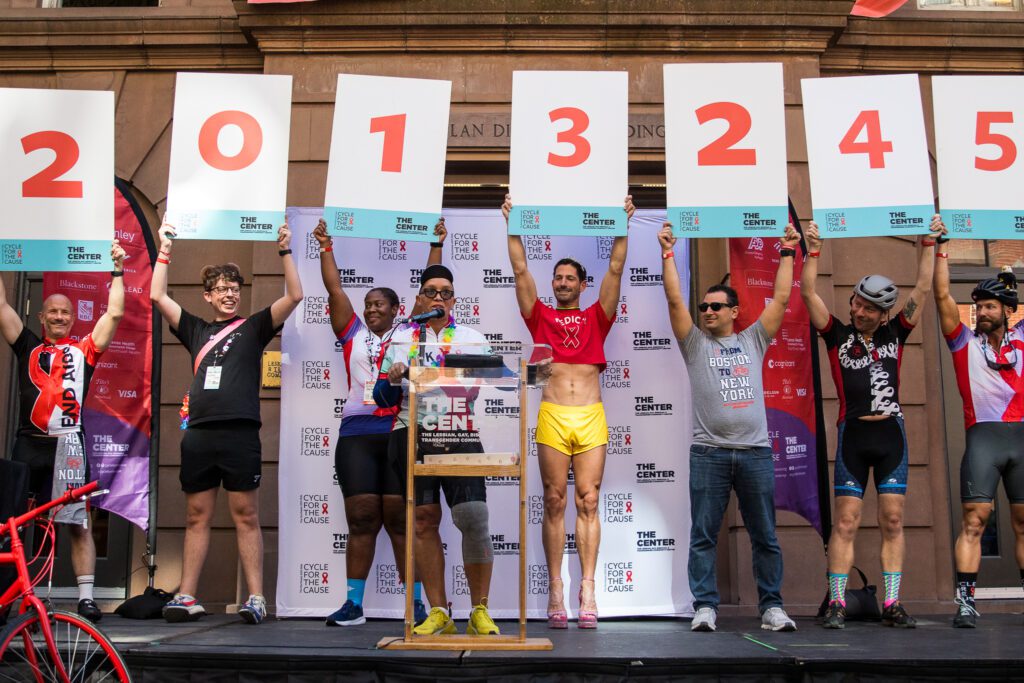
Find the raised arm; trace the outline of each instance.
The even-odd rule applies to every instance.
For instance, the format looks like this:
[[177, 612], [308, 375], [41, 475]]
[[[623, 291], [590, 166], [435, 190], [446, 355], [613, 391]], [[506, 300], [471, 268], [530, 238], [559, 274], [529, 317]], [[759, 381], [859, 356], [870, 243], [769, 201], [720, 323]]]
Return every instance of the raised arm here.
[[118, 325], [124, 316], [125, 308], [125, 295], [123, 271], [123, 263], [127, 255], [116, 239], [112, 242], [111, 253], [111, 258], [113, 262], [113, 273], [121, 273], [121, 275], [112, 275], [109, 291], [107, 310], [95, 324], [92, 334], [92, 338], [97, 350], [101, 352], [106, 350], [112, 341]]
[[950, 282], [948, 258], [948, 240], [937, 245], [936, 262], [934, 266], [933, 287], [933, 293], [937, 306], [941, 332], [945, 335], [952, 333], [960, 322], [960, 317], [958, 307], [950, 292]]
[[781, 326], [791, 293], [793, 282], [793, 270], [795, 258], [795, 249], [799, 244], [799, 234], [790, 223], [781, 241], [781, 247], [784, 253], [780, 255], [780, 261], [776, 277], [772, 300], [765, 307], [759, 319], [769, 336], [774, 336]]
[[[445, 224], [445, 220], [442, 216], [435, 225], [434, 232], [437, 241], [431, 243], [426, 266], [437, 265], [442, 264], [443, 246], [447, 236], [447, 230]], [[420, 303], [420, 297], [414, 298], [414, 306], [408, 315], [413, 316], [425, 312], [427, 307]]]
[[818, 258], [822, 245], [817, 224], [811, 220], [805, 233], [805, 238], [807, 243], [808, 253], [803, 265], [801, 281], [801, 295], [815, 329], [822, 330], [828, 325], [831, 315], [824, 302], [816, 292], [816, 282], [818, 267]]
[[332, 331], [337, 335], [342, 333], [354, 314], [354, 309], [350, 299], [342, 287], [333, 251], [333, 240], [328, 234], [325, 220], [321, 218], [312, 233], [313, 237], [319, 243], [321, 276], [328, 295], [328, 306]]
[[0, 279], [0, 333], [8, 344], [13, 344], [21, 333], [24, 328], [24, 324], [17, 313], [7, 300], [6, 289], [2, 276]]
[[[517, 300], [522, 316], [528, 318], [530, 317], [537, 299], [537, 289], [535, 281], [529, 270], [525, 248], [520, 236], [508, 234], [508, 241], [509, 256], [515, 280]], [[512, 207], [510, 195], [506, 194], [501, 209], [507, 225]]]
[[694, 323], [691, 315], [687, 308], [681, 291], [680, 280], [674, 258], [674, 249], [677, 239], [673, 234], [671, 223], [665, 222], [661, 230], [658, 234], [658, 239], [661, 249], [663, 267], [662, 272], [663, 285], [668, 304], [670, 324], [677, 340], [682, 340], [689, 335]]
[[[620, 296], [622, 275], [624, 271], [627, 254], [628, 239], [628, 235], [615, 237], [610, 255], [608, 270], [601, 282], [599, 293], [599, 301], [606, 316], [611, 319], [615, 314]], [[624, 208], [627, 218], [627, 226], [635, 211], [631, 195], [627, 195], [624, 202]]]
[[919, 247], [916, 284], [902, 310], [905, 318], [913, 325], [917, 325], [922, 315], [923, 305], [931, 291], [935, 264], [935, 251], [936, 239], [943, 236], [946, 229], [940, 217], [937, 213], [932, 219], [930, 227], [931, 234], [920, 236], [918, 241]]
[[273, 324], [275, 328], [283, 325], [287, 318], [302, 301], [303, 297], [303, 292], [296, 265], [289, 248], [291, 236], [291, 232], [286, 223], [279, 228], [278, 239], [279, 250], [286, 253], [282, 253], [282, 260], [286, 289], [285, 295], [274, 302], [270, 309]]
[[182, 309], [167, 293], [168, 275], [168, 269], [171, 259], [171, 253], [173, 245], [173, 239], [176, 235], [174, 227], [164, 221], [158, 232], [160, 240], [159, 254], [153, 269], [150, 298], [160, 313], [172, 328], [177, 329], [180, 320]]

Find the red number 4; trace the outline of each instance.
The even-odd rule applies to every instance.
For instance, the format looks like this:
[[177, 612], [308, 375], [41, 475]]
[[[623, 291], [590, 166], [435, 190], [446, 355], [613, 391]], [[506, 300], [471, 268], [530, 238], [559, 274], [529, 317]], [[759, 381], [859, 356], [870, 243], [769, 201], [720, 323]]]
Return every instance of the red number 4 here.
[[[877, 110], [861, 111], [839, 144], [839, 149], [842, 154], [867, 154], [871, 169], [885, 168], [885, 153], [893, 152], [893, 143], [882, 138], [879, 114]], [[857, 142], [863, 131], [865, 135], [865, 140]]]

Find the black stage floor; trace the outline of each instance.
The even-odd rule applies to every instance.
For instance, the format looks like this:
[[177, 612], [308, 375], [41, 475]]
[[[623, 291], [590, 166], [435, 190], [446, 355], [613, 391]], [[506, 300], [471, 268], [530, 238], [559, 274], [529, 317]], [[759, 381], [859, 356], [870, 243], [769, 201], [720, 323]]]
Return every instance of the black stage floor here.
[[[100, 624], [127, 658], [137, 681], [286, 681], [298, 683], [326, 681], [517, 681], [586, 682], [695, 680], [700, 681], [839, 681], [1024, 680], [1024, 618], [1019, 614], [985, 614], [976, 630], [952, 630], [949, 615], [921, 617], [916, 630], [897, 630], [874, 623], [849, 623], [844, 631], [826, 631], [809, 618], [796, 619], [800, 630], [792, 634], [761, 631], [757, 618], [721, 616], [717, 633], [691, 633], [688, 620], [603, 620], [596, 632], [579, 631], [571, 622], [569, 631], [549, 631], [543, 622], [530, 623], [529, 636], [550, 637], [555, 649], [549, 652], [412, 652], [375, 649], [379, 639], [401, 634], [401, 625], [394, 621], [371, 621], [360, 627], [328, 628], [314, 620], [270, 620], [259, 626], [245, 625], [232, 615], [212, 616], [191, 624], [168, 624], [161, 621], [130, 621], [107, 615]], [[516, 625], [502, 622], [501, 626], [510, 633]]]

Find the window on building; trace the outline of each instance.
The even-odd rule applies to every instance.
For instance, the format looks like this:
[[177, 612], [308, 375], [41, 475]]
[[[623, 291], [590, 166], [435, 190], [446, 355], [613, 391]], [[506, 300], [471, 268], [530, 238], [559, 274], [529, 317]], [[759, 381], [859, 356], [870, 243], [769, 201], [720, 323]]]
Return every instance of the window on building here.
[[1024, 241], [1018, 240], [951, 240], [949, 244], [950, 265], [977, 266], [983, 266], [997, 268], [1004, 266], [1010, 266], [1016, 269], [1024, 269]]
[[1021, 9], [1021, 0], [917, 0], [917, 8], [922, 9], [945, 10], [961, 10], [1012, 11]]

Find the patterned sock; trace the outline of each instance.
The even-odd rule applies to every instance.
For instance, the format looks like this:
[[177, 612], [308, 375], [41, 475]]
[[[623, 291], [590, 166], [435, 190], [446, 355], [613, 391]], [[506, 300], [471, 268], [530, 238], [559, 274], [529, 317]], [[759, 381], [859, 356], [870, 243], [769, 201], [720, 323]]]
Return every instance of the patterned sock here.
[[347, 599], [352, 601], [356, 606], [361, 606], [363, 601], [366, 582], [365, 580], [348, 578], [347, 583]]
[[93, 600], [94, 598], [93, 592], [95, 579], [94, 575], [82, 575], [77, 577], [77, 582], [79, 594], [79, 600]]
[[846, 606], [845, 595], [848, 578], [848, 574], [839, 574], [829, 573], [828, 578], [829, 598], [830, 602], [837, 602], [844, 607]]
[[423, 586], [422, 582], [416, 581], [414, 584], [413, 594], [414, 600], [422, 601], [422, 592]]
[[894, 603], [899, 601], [899, 594], [902, 572], [883, 572], [883, 578], [885, 589], [884, 607], [887, 608]]
[[956, 572], [957, 587], [955, 596], [973, 608], [975, 607], [975, 591], [978, 573], [976, 572]]

